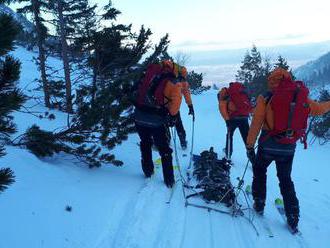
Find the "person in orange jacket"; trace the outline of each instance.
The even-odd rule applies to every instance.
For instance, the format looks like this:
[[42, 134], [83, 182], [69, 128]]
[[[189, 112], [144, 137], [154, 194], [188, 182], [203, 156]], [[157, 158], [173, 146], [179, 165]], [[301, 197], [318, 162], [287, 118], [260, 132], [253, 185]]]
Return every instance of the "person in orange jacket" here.
[[[189, 84], [186, 79], [187, 77], [187, 69], [183, 66], [182, 66], [178, 68], [178, 81], [180, 82], [182, 89], [181, 91], [187, 105], [189, 109], [189, 111], [188, 115], [192, 115], [194, 121], [195, 115], [190, 91]], [[178, 112], [176, 121], [175, 125], [177, 133], [179, 137], [180, 142], [182, 149], [186, 149], [187, 147], [186, 133], [183, 125], [181, 117], [180, 112]]]
[[[274, 109], [274, 92], [278, 91], [280, 87], [293, 81], [289, 72], [281, 68], [275, 68], [268, 78], [268, 82], [269, 92], [259, 96], [257, 102], [247, 139], [247, 154], [253, 166], [253, 176], [252, 191], [254, 202], [253, 206], [257, 213], [263, 214], [266, 196], [266, 175], [268, 167], [274, 160], [276, 164], [277, 174], [279, 181], [280, 190], [283, 197], [284, 205], [288, 224], [294, 232], [298, 232], [299, 212], [299, 202], [296, 196], [294, 185], [291, 178], [291, 173], [296, 144], [295, 142], [289, 143], [280, 142], [282, 138], [291, 137], [296, 134], [286, 131], [272, 136], [275, 128]], [[324, 114], [330, 110], [330, 102], [317, 103], [306, 97], [307, 104], [301, 104], [305, 109], [302, 111], [307, 111], [305, 119], [307, 126], [307, 117], [309, 113], [312, 116]], [[258, 135], [258, 148], [257, 155], [255, 155], [254, 148]], [[292, 123], [292, 118], [291, 120], [285, 123]], [[283, 113], [283, 108], [278, 113]]]
[[[176, 118], [180, 108], [182, 96], [181, 93], [181, 84], [176, 82], [177, 75], [175, 75], [173, 62], [166, 60], [159, 65], [150, 65], [150, 73], [147, 71], [145, 76], [139, 84], [138, 88], [137, 101], [135, 105], [135, 109], [134, 116], [136, 129], [141, 140], [140, 144], [142, 169], [146, 177], [151, 177], [154, 173], [154, 166], [152, 158], [152, 145], [155, 144], [161, 157], [164, 180], [167, 187], [173, 187], [175, 181], [173, 167], [172, 149], [170, 147], [170, 134], [167, 126], [174, 126]], [[153, 85], [157, 85], [154, 90], [154, 94], [151, 98], [149, 94], [150, 89], [147, 87], [152, 87]], [[154, 67], [156, 71], [161, 69], [161, 71], [155, 76], [151, 73]], [[148, 73], [151, 74], [151, 84], [147, 82]], [[149, 104], [154, 98], [158, 104]]]
[[227, 158], [230, 162], [233, 151], [233, 136], [236, 129], [239, 128], [240, 133], [245, 145], [246, 144], [247, 134], [248, 136], [249, 124], [248, 119], [252, 109], [251, 104], [243, 84], [238, 82], [233, 82], [229, 84], [229, 87], [224, 87], [219, 91], [218, 96], [219, 110], [222, 116], [226, 123], [227, 130], [226, 141], [226, 145], [224, 150]]

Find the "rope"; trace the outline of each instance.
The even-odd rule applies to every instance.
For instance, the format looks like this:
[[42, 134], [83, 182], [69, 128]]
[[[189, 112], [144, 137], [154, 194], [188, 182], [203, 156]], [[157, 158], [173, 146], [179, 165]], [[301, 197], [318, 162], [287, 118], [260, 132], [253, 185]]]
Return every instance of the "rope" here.
[[[185, 190], [185, 187], [189, 187], [190, 176], [188, 169], [191, 169], [192, 165], [193, 152], [194, 140], [194, 130], [195, 126], [193, 119], [192, 126], [192, 132], [190, 156], [190, 160], [187, 169], [188, 183], [182, 173], [179, 159], [178, 155], [176, 137], [177, 132], [175, 131], [173, 127], [170, 128], [173, 141], [175, 158], [177, 165], [180, 177], [182, 184], [182, 190], [185, 201], [185, 207], [190, 206], [205, 209], [209, 211], [213, 211], [225, 214], [228, 214], [235, 217], [240, 216], [244, 217], [251, 225], [255, 231], [258, 237], [259, 233], [253, 222], [253, 219], [249, 213], [249, 217], [244, 216], [243, 210], [247, 210], [241, 208], [241, 206], [237, 201], [239, 194], [242, 190], [242, 186], [244, 185], [244, 179], [250, 161], [248, 161], [246, 165], [242, 176], [239, 181], [238, 186], [228, 191], [223, 198], [232, 190], [236, 188], [235, 199], [232, 209], [232, 212], [229, 212], [214, 208], [197, 204], [191, 203], [188, 201]], [[247, 198], [244, 191], [243, 193], [246, 201], [249, 209], [250, 209], [249, 203], [247, 202]], [[197, 192], [193, 189], [190, 189], [196, 192], [198, 196], [201, 192]]]

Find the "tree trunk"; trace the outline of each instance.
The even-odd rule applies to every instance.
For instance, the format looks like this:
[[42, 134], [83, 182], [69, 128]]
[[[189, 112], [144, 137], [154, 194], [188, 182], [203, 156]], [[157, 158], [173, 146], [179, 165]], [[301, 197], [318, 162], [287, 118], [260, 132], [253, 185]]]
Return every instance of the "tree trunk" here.
[[40, 64], [39, 66], [41, 74], [42, 86], [43, 84], [44, 98], [45, 106], [49, 108], [51, 107], [50, 101], [50, 97], [48, 84], [46, 72], [46, 59], [44, 47], [44, 38], [42, 33], [42, 29], [40, 17], [40, 7], [38, 4], [37, 0], [32, 0], [33, 13], [35, 20], [36, 29], [37, 35], [37, 44], [39, 52], [39, 58]]
[[72, 105], [71, 84], [70, 72], [70, 68], [68, 54], [68, 45], [66, 39], [66, 26], [63, 14], [63, 9], [62, 0], [57, 1], [58, 5], [59, 23], [60, 29], [60, 34], [62, 50], [62, 57], [64, 70], [66, 89], [66, 110], [69, 114], [73, 112]]

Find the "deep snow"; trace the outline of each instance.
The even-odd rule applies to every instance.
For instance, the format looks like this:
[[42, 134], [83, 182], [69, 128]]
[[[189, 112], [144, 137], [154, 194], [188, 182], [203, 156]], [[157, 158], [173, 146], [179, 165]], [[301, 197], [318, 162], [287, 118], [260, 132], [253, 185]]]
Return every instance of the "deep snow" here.
[[[68, 156], [61, 154], [51, 158], [40, 160], [25, 150], [7, 146], [7, 155], [1, 159], [1, 167], [9, 166], [14, 170], [17, 182], [0, 196], [1, 223], [0, 228], [0, 248], [40, 247], [57, 248], [156, 247], [272, 247], [329, 247], [330, 235], [330, 221], [329, 162], [329, 145], [321, 146], [315, 143], [305, 151], [300, 144], [296, 153], [292, 175], [301, 207], [300, 229], [303, 234], [303, 241], [291, 235], [287, 230], [273, 203], [274, 199], [280, 196], [275, 166], [269, 168], [267, 185], [268, 189], [265, 213], [265, 219], [272, 229], [275, 237], [269, 238], [260, 223], [254, 222], [260, 233], [259, 237], [248, 222], [244, 218], [231, 216], [185, 206], [181, 185], [178, 181], [171, 204], [165, 203], [169, 193], [162, 180], [161, 170], [157, 169], [155, 177], [149, 181], [144, 179], [140, 166], [140, 155], [137, 135], [133, 133], [128, 140], [114, 150], [117, 157], [125, 162], [123, 167], [104, 166], [97, 169], [89, 169]], [[198, 153], [213, 146], [220, 156], [225, 143], [225, 125], [220, 116], [217, 105], [216, 91], [210, 91], [198, 96], [193, 96], [196, 115], [194, 152]], [[13, 54], [22, 60], [23, 65], [21, 85], [28, 94], [36, 94], [26, 89], [33, 89], [31, 81], [39, 75], [32, 61], [32, 54], [19, 47]], [[66, 124], [66, 115], [56, 111], [56, 121], [41, 120], [25, 113], [15, 113], [20, 133], [35, 122], [50, 130]], [[236, 177], [241, 176], [247, 160], [243, 143], [237, 131], [234, 138], [234, 152], [233, 157], [234, 165], [231, 170], [232, 182], [237, 185]], [[191, 117], [187, 115], [187, 107], [182, 103], [182, 115], [188, 138], [191, 136]], [[182, 154], [190, 152], [178, 149], [180, 163], [183, 173], [189, 162], [189, 156], [183, 158]], [[245, 185], [251, 184], [252, 174], [249, 168], [245, 180]], [[43, 112], [47, 110], [38, 105], [33, 110]], [[58, 66], [59, 62], [54, 59], [50, 62]], [[66, 206], [71, 206], [73, 211], [66, 211]], [[35, 105], [32, 99], [27, 104]], [[160, 156], [155, 152], [154, 159]], [[241, 197], [240, 202], [246, 204]]]

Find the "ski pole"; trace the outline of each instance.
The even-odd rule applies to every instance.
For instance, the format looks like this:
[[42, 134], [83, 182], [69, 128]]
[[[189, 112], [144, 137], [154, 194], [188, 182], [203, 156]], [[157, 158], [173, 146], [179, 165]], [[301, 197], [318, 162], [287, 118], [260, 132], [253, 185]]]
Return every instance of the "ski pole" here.
[[226, 159], [229, 160], [231, 159], [231, 135], [230, 127], [227, 127], [227, 142], [226, 146], [227, 144], [226, 155]]
[[187, 172], [188, 182], [189, 184], [190, 178], [190, 171], [192, 166], [193, 154], [194, 144], [194, 140], [195, 124], [195, 120], [193, 117], [192, 122], [192, 130], [191, 143], [190, 158], [189, 163], [187, 168]]

